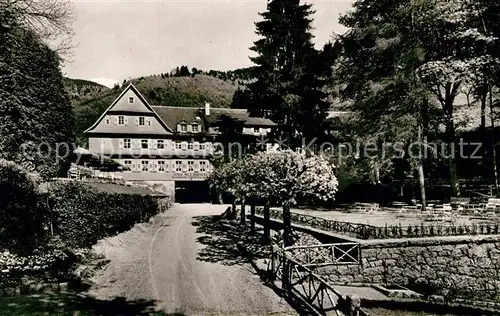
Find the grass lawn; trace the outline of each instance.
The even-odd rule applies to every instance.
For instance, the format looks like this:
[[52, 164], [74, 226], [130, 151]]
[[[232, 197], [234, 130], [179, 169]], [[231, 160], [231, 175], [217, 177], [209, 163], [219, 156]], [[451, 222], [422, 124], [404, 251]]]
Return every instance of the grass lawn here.
[[[168, 315], [161, 312], [154, 311], [155, 303], [151, 301], [127, 301], [123, 298], [118, 298], [111, 301], [98, 300], [94, 298], [81, 295], [73, 294], [67, 294], [52, 294], [26, 295], [10, 297], [0, 297], [0, 315], [4, 316], [37, 315], [76, 316], [99, 315], [131, 315]], [[181, 314], [169, 314], [172, 315], [183, 315]]]

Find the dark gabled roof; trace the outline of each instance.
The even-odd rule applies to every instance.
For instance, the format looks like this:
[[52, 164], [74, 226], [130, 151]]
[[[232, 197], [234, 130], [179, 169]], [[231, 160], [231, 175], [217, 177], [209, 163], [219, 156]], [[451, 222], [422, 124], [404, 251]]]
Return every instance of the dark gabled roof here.
[[[204, 109], [193, 107], [182, 107], [160, 106], [152, 106], [153, 110], [159, 115], [166, 124], [168, 126], [175, 131], [177, 128], [177, 124], [182, 122], [189, 123], [196, 122], [201, 125], [201, 131], [207, 131], [207, 125], [217, 125], [218, 123], [222, 123], [232, 121], [236, 123], [240, 123], [246, 126], [274, 126], [277, 124], [266, 118], [250, 117], [246, 109], [213, 108], [210, 109], [210, 115], [206, 116], [204, 114]], [[198, 116], [201, 119], [197, 119]]]
[[[133, 84], [129, 84], [120, 94], [113, 102], [101, 115], [97, 121], [83, 133], [91, 133], [99, 124], [103, 120], [106, 115], [115, 105], [125, 94], [128, 90], [132, 90], [138, 97], [145, 106], [151, 111], [152, 111], [155, 116], [157, 115], [147, 101]], [[172, 133], [175, 131], [171, 127], [166, 125], [164, 121], [159, 117], [157, 117], [158, 120], [167, 133]]]
[[[183, 107], [161, 106], [152, 106], [153, 110], [157, 113], [167, 126], [171, 128], [172, 130], [177, 131], [177, 124], [182, 122], [189, 123], [198, 122], [201, 126], [201, 131], [206, 131], [206, 128], [202, 119], [201, 111], [199, 108], [191, 107]], [[198, 116], [201, 119], [197, 119]]]
[[235, 121], [242, 122], [246, 126], [276, 126], [277, 124], [267, 118], [255, 117], [251, 117], [246, 109], [240, 109], [218, 108], [213, 108], [210, 112], [210, 116], [206, 117], [207, 121], [211, 124], [215, 124], [221, 121], [221, 118], [229, 118]]

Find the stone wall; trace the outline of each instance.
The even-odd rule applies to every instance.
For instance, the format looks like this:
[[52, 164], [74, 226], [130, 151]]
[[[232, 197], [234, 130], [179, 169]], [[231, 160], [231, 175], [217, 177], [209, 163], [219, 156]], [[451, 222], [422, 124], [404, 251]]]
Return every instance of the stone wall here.
[[395, 240], [378, 240], [374, 241], [348, 240], [359, 242], [361, 249], [361, 265], [330, 266], [317, 268], [316, 272], [321, 275], [328, 281], [336, 284], [371, 283], [397, 284], [407, 286], [424, 294], [428, 293], [454, 297], [461, 296], [470, 297], [480, 297], [484, 299], [500, 299], [500, 236], [464, 236], [458, 237], [420, 238]]

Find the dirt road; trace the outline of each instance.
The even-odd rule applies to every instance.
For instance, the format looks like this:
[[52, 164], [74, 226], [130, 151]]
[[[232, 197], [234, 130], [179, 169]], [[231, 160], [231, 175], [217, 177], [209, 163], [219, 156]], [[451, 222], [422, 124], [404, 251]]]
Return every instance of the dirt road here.
[[198, 204], [176, 204], [171, 210], [154, 218], [152, 223], [136, 225], [132, 230], [102, 241], [94, 249], [103, 254], [112, 262], [95, 277], [96, 286], [91, 289], [89, 293], [101, 299], [111, 299], [117, 297], [124, 297], [130, 300], [142, 299], [160, 301], [159, 305], [164, 312], [191, 315], [257, 315], [276, 314], [291, 315], [296, 314], [285, 301], [264, 285], [249, 264], [237, 256], [236, 245], [225, 238], [223, 234], [214, 229], [214, 215], [221, 214], [226, 207], [220, 205]]

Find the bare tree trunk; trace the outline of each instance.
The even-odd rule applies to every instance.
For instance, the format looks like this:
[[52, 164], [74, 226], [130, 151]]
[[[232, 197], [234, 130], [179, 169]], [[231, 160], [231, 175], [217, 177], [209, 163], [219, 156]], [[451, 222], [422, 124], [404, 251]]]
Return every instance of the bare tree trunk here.
[[[454, 98], [448, 97], [446, 101], [444, 106], [446, 118], [445, 125], [446, 130], [445, 132], [448, 152], [446, 153], [449, 155], [448, 159], [448, 166], [450, 177], [450, 181], [452, 192], [452, 196], [460, 196], [460, 186], [458, 180], [455, 152], [455, 126], [453, 118], [453, 106]], [[449, 93], [447, 88], [447, 96]]]
[[420, 191], [421, 198], [422, 210], [425, 210], [426, 208], [427, 203], [426, 199], [425, 180], [425, 175], [423, 166], [423, 162], [424, 156], [422, 151], [423, 147], [424, 145], [425, 147], [422, 129], [422, 125], [419, 125], [418, 136], [420, 145], [419, 146], [419, 156], [417, 159], [416, 164], [416, 168], [418, 176], [418, 180]]
[[481, 115], [480, 132], [481, 138], [483, 146], [482, 151], [482, 159], [483, 165], [481, 169], [483, 176], [487, 176], [489, 178], [488, 173], [489, 175], [489, 169], [487, 166], [488, 151], [487, 149], [488, 139], [486, 131], [486, 113], [487, 93], [486, 86], [484, 86], [481, 91], [481, 97], [480, 95], [481, 104], [481, 110], [480, 117]]
[[492, 89], [490, 84], [489, 86], [489, 95], [490, 117], [491, 122], [492, 138], [491, 140], [492, 144], [492, 159], [494, 182], [495, 190], [495, 194], [498, 198], [499, 194], [499, 189], [498, 178], [496, 152], [494, 127], [495, 127], [494, 123], [493, 102]]
[[264, 209], [264, 241], [267, 243], [269, 243], [270, 239], [270, 209], [269, 200], [267, 197], [265, 202]]
[[235, 218], [237, 213], [236, 206], [236, 198], [234, 198], [232, 203], [231, 210], [232, 214], [232, 218]]

